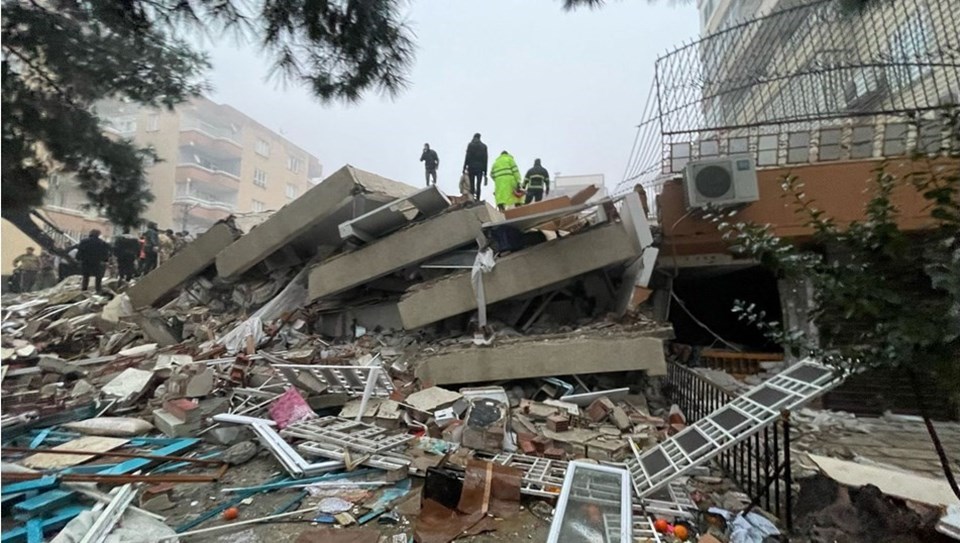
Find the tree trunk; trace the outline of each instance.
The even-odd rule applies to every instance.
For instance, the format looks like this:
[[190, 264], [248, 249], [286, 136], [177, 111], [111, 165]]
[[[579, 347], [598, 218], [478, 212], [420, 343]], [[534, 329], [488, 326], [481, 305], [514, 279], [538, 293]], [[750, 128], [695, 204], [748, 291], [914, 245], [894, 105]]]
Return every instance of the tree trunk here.
[[953, 493], [960, 499], [960, 487], [953, 472], [952, 467], [938, 435], [937, 431], [928, 413], [924, 399], [923, 391], [921, 387], [920, 380], [914, 370], [909, 370], [910, 379], [920, 412], [937, 454], [945, 477]]

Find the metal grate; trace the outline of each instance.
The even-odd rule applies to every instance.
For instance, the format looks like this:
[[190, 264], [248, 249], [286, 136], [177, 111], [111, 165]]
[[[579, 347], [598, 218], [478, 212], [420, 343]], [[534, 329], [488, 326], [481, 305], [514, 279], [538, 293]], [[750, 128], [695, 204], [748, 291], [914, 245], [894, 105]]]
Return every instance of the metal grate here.
[[356, 421], [329, 416], [316, 419], [307, 420], [292, 424], [281, 431], [280, 435], [286, 437], [292, 437], [335, 444], [348, 449], [368, 453], [380, 453], [406, 443], [415, 437], [410, 434], [402, 434], [384, 435], [386, 429]]
[[779, 419], [782, 410], [790, 410], [829, 390], [840, 382], [833, 370], [813, 362], [802, 362], [743, 394], [654, 448], [641, 452], [633, 441], [629, 442], [640, 469], [631, 473], [636, 494], [639, 498], [646, 498], [697, 466], [705, 463], [731, 447], [747, 439]]

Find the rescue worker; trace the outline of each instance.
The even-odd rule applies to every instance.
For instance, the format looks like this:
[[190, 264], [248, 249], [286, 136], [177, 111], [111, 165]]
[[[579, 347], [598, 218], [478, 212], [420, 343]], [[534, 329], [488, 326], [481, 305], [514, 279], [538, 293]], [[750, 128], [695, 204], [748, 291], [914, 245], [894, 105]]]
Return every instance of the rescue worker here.
[[35, 253], [35, 247], [27, 247], [25, 253], [17, 257], [13, 261], [13, 266], [18, 269], [20, 279], [19, 284], [20, 292], [28, 292], [32, 291], [41, 267], [41, 262], [39, 258]]
[[44, 251], [39, 255], [40, 265], [39, 274], [36, 283], [36, 290], [42, 290], [53, 287], [57, 284], [56, 263], [56, 259], [53, 254]]
[[158, 263], [160, 264], [164, 263], [170, 259], [174, 253], [175, 247], [174, 231], [170, 228], [159, 234], [159, 258]]
[[98, 295], [102, 293], [102, 281], [105, 270], [105, 264], [110, 259], [111, 246], [100, 238], [101, 232], [97, 229], [92, 229], [86, 238], [78, 244], [76, 258], [81, 265], [81, 271], [82, 277], [81, 290], [86, 292], [91, 276], [95, 281], [95, 289]]
[[521, 176], [518, 168], [514, 159], [505, 149], [497, 158], [492, 165], [491, 172], [495, 186], [495, 201], [497, 206], [500, 211], [504, 211], [508, 206], [512, 206], [518, 203], [517, 192], [520, 188]]
[[116, 238], [114, 244], [114, 254], [116, 258], [118, 271], [118, 276], [121, 281], [128, 281], [132, 280], [136, 273], [135, 264], [138, 258], [140, 251], [140, 242], [138, 238], [130, 234], [130, 227], [124, 227], [123, 234]]
[[481, 201], [481, 187], [480, 183], [482, 179], [484, 186], [488, 184], [487, 172], [488, 156], [487, 146], [481, 140], [481, 134], [475, 133], [471, 142], [468, 145], [465, 156], [464, 167], [467, 170], [470, 177], [472, 195], [476, 201]]
[[420, 159], [421, 162], [424, 162], [426, 185], [428, 188], [431, 184], [431, 177], [432, 179], [432, 184], [436, 186], [437, 178], [437, 172], [439, 164], [439, 157], [435, 150], [431, 149], [428, 143], [425, 143]]
[[550, 188], [549, 183], [549, 173], [541, 164], [541, 159], [536, 159], [533, 167], [529, 169], [525, 176], [523, 183], [523, 187], [526, 191], [525, 204], [529, 204], [534, 201], [538, 202], [542, 200], [545, 194], [549, 195]]

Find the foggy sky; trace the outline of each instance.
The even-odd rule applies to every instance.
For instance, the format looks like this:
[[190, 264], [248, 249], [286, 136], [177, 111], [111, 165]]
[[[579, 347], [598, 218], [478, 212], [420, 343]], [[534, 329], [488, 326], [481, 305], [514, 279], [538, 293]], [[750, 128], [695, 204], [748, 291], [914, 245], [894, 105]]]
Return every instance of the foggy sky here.
[[[606, 174], [606, 185], [611, 190], [621, 178], [652, 79], [655, 58], [697, 34], [697, 11], [694, 5], [628, 0], [613, 2], [598, 10], [563, 11], [560, 0], [413, 0], [407, 8], [408, 19], [417, 37], [416, 61], [409, 74], [410, 86], [396, 100], [370, 93], [358, 105], [322, 105], [303, 88], [267, 79], [268, 61], [251, 47], [228, 42], [207, 45], [214, 67], [208, 77], [214, 88], [211, 99], [230, 104], [319, 157], [325, 176], [347, 163], [414, 186], [423, 186], [423, 165], [418, 161], [423, 144], [428, 141], [440, 156], [439, 185], [446, 192], [456, 194], [465, 148], [473, 133], [480, 132], [489, 148], [491, 162], [500, 151], [509, 150], [524, 173], [538, 157], [552, 174]], [[484, 198], [490, 200], [493, 184], [484, 188]]]

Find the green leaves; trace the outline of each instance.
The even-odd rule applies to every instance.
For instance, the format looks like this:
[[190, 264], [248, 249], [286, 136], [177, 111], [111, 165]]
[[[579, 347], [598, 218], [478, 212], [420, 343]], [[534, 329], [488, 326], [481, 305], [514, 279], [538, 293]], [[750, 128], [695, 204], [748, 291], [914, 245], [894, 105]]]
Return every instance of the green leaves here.
[[[942, 167], [928, 157], [914, 157], [914, 173], [898, 177], [889, 172], [885, 164], [878, 169], [869, 185], [862, 219], [841, 228], [806, 197], [801, 180], [787, 176], [780, 183], [785, 196], [814, 233], [812, 242], [804, 247], [775, 236], [768, 225], [726, 222], [715, 210], [710, 216], [734, 252], [757, 259], [782, 276], [802, 279], [813, 287], [813, 306], [809, 312], [817, 327], [819, 338], [806, 337], [800, 330], [787, 330], [754, 307], [740, 302], [731, 309], [739, 319], [759, 328], [766, 336], [797, 355], [818, 357], [831, 364], [851, 369], [882, 366], [917, 369], [934, 375], [960, 394], [960, 195], [960, 171]], [[923, 231], [904, 231], [899, 228], [900, 212], [892, 195], [903, 187], [912, 188], [927, 201], [933, 224]]]

